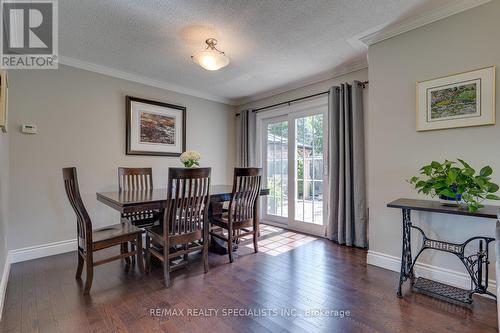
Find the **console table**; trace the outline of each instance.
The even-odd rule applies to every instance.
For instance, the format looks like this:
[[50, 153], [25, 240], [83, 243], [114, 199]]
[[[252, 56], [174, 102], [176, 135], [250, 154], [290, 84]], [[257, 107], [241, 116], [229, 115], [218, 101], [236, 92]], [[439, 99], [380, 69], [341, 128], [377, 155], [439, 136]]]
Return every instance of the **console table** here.
[[[411, 210], [485, 218], [496, 220], [499, 207], [493, 206], [486, 206], [475, 212], [469, 212], [466, 207], [460, 207], [447, 205], [437, 201], [408, 199], [401, 198], [386, 205], [389, 207], [402, 209], [403, 227], [402, 255], [399, 285], [397, 293], [398, 297], [402, 298], [402, 284], [410, 278], [412, 287], [420, 291], [462, 303], [472, 304], [472, 294], [487, 294], [496, 298], [494, 294], [488, 291], [489, 244], [496, 239], [482, 236], [472, 237], [462, 243], [454, 243], [428, 238], [422, 229], [411, 224]], [[462, 262], [471, 278], [471, 289], [467, 290], [455, 287], [420, 277], [415, 280], [414, 266], [421, 253], [428, 249], [441, 251], [453, 254]], [[411, 243], [411, 229], [417, 230], [423, 236], [423, 242], [414, 259], [412, 258]], [[477, 240], [479, 250], [473, 255], [465, 256], [465, 249], [468, 244]]]

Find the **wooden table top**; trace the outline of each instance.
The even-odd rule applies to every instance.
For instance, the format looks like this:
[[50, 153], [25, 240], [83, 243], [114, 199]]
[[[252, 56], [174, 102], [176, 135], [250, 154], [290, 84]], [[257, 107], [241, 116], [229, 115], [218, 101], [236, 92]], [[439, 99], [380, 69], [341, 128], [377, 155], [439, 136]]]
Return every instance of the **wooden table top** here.
[[[145, 190], [121, 191], [105, 192], [97, 193], [97, 200], [121, 212], [125, 212], [139, 209], [163, 209], [166, 207], [167, 193], [166, 187], [161, 189]], [[212, 185], [210, 188], [210, 200], [222, 202], [231, 200], [232, 190], [232, 185]], [[269, 195], [269, 189], [261, 189], [260, 195]]]
[[500, 207], [498, 206], [486, 205], [475, 212], [471, 212], [464, 206], [459, 207], [447, 205], [441, 202], [433, 200], [423, 200], [415, 199], [401, 198], [387, 204], [387, 207], [394, 208], [406, 209], [439, 213], [458, 215], [477, 217], [485, 218], [496, 219], [500, 211]]

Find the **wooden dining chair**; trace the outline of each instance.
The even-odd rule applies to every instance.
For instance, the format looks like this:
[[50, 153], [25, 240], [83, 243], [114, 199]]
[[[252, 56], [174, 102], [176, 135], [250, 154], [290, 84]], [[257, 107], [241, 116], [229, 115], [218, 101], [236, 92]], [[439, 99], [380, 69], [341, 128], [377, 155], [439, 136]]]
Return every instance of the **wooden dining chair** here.
[[[169, 174], [167, 188], [167, 201], [163, 223], [159, 226], [146, 227], [146, 265], [148, 272], [150, 267], [151, 255], [163, 263], [164, 281], [166, 287], [170, 287], [170, 272], [188, 263], [188, 253], [201, 250], [203, 259], [205, 273], [208, 272], [208, 209], [210, 194], [210, 180], [211, 168], [169, 168]], [[171, 266], [170, 260], [177, 257], [185, 258], [181, 263], [175, 266]]]
[[[142, 245], [142, 230], [134, 226], [128, 222], [116, 224], [93, 230], [91, 220], [83, 203], [79, 190], [76, 167], [62, 168], [64, 184], [67, 196], [72, 207], [77, 217], [78, 262], [76, 278], [80, 280], [84, 264], [86, 267], [86, 280], [84, 290], [84, 294], [89, 294], [92, 285], [93, 277], [93, 267], [116, 260], [126, 259], [126, 270], [130, 269], [130, 261], [129, 257], [136, 256], [140, 271], [144, 272]], [[138, 250], [130, 251], [123, 251], [118, 255], [99, 260], [94, 260], [94, 252], [105, 249], [110, 247], [129, 243], [130, 242], [136, 242]]]
[[[134, 168], [118, 167], [118, 179], [119, 191], [146, 191], [153, 190], [152, 168]], [[141, 228], [160, 223], [161, 212], [158, 210], [139, 210], [139, 211], [123, 213], [122, 212], [121, 217], [135, 226]], [[136, 243], [130, 243], [131, 251], [135, 251]], [[126, 251], [127, 244], [123, 244], [123, 251]], [[135, 265], [135, 260], [133, 256], [132, 261], [132, 265]]]
[[261, 182], [261, 168], [235, 168], [234, 173], [232, 195], [229, 206], [228, 211], [218, 215], [212, 216], [210, 223], [222, 229], [227, 231], [227, 237], [222, 233], [218, 233], [210, 229], [210, 235], [223, 240], [227, 242], [230, 262], [233, 262], [233, 242], [237, 241], [241, 238], [249, 235], [253, 235], [254, 252], [258, 253], [258, 237], [259, 233], [258, 226], [258, 216], [257, 212], [258, 206], [258, 197], [260, 192]]
[[[118, 179], [119, 191], [143, 191], [152, 190], [153, 188], [152, 168], [132, 168], [118, 167]], [[143, 227], [159, 223], [160, 217], [160, 211], [156, 210], [141, 210], [141, 211], [122, 213], [122, 218], [126, 219], [135, 226], [139, 227]]]

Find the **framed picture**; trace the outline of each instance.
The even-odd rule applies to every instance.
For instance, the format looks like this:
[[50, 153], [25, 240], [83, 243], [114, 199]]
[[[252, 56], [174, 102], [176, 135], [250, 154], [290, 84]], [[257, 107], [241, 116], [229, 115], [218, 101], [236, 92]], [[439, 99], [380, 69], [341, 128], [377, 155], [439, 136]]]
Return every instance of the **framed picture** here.
[[180, 156], [185, 149], [186, 135], [186, 107], [128, 96], [126, 96], [126, 155], [149, 155], [172, 156]]
[[495, 124], [495, 66], [485, 68], [417, 83], [417, 131], [423, 131], [450, 128], [489, 125]]

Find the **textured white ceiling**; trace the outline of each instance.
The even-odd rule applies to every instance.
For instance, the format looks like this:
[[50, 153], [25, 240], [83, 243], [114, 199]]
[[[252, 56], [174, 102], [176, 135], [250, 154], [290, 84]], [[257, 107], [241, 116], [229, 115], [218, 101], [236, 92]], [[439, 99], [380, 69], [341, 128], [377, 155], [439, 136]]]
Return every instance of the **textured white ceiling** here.
[[[169, 83], [208, 95], [233, 101], [237, 101], [283, 87], [288, 84], [326, 75], [347, 64], [362, 61], [366, 56], [366, 49], [355, 37], [365, 32], [394, 22], [413, 13], [438, 7], [455, 0], [224, 0], [60, 0], [59, 8], [60, 55]], [[196, 51], [204, 47], [204, 39], [215, 36], [219, 41], [219, 46], [231, 60], [230, 66], [215, 72], [209, 72], [191, 62], [190, 56]]]

